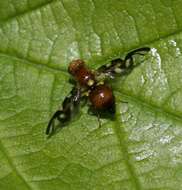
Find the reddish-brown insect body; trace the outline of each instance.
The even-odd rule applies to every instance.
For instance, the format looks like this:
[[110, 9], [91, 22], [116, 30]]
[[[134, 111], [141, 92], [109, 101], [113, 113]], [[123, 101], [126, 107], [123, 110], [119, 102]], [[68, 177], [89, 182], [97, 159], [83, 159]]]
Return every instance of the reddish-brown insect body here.
[[92, 86], [95, 82], [95, 78], [93, 73], [86, 67], [84, 62], [83, 61], [78, 59], [79, 60], [75, 60], [71, 62], [68, 68], [69, 73], [73, 75], [76, 79], [76, 81], [78, 81], [81, 86]]
[[62, 108], [58, 109], [53, 115], [50, 120], [47, 127], [46, 132], [47, 135], [52, 135], [55, 130], [55, 120], [59, 121], [64, 126], [65, 123], [71, 120], [72, 117], [77, 110], [81, 101], [82, 97], [87, 97], [92, 105], [91, 109], [97, 116], [99, 123], [101, 127], [100, 116], [102, 116], [102, 112], [108, 112], [113, 115], [115, 112], [115, 99], [112, 90], [107, 83], [109, 81], [106, 79], [114, 79], [115, 75], [119, 75], [121, 76], [125, 74], [130, 73], [132, 69], [136, 66], [134, 62], [134, 55], [144, 55], [151, 49], [148, 47], [142, 47], [144, 48], [139, 48], [132, 51], [127, 54], [124, 59], [119, 58], [112, 60], [110, 64], [107, 64], [100, 67], [95, 71], [93, 71], [87, 68], [84, 61], [79, 59], [73, 61], [69, 64], [68, 71], [74, 78], [75, 83], [72, 89], [69, 94], [62, 103]]
[[89, 93], [89, 97], [90, 101], [95, 109], [98, 110], [112, 109], [113, 113], [114, 112], [114, 108], [115, 100], [113, 95], [112, 90], [111, 88], [105, 85], [97, 85], [99, 86], [95, 86], [95, 88]]
[[93, 73], [87, 68], [82, 60], [75, 60], [71, 62], [68, 69], [69, 73], [73, 75], [79, 83], [82, 87], [83, 86], [87, 87], [90, 91], [88, 96], [91, 103], [95, 110], [104, 110], [108, 109], [113, 112], [114, 112], [114, 108], [115, 100], [112, 91], [112, 89], [105, 84], [100, 85], [96, 85], [97, 83], [97, 81], [96, 81]]

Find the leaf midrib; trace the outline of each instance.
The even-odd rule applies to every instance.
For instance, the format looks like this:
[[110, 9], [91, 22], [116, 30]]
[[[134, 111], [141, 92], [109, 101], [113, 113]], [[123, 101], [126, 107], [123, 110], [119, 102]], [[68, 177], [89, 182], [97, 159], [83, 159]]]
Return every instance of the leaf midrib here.
[[120, 145], [120, 150], [123, 156], [125, 164], [127, 168], [127, 172], [128, 171], [131, 182], [135, 188], [136, 190], [140, 190], [141, 188], [141, 186], [138, 178], [137, 177], [135, 170], [131, 162], [130, 163], [130, 158], [128, 152], [127, 146], [124, 144], [126, 144], [125, 141], [125, 133], [126, 133], [123, 127], [124, 127], [122, 123], [120, 121], [120, 117], [118, 113], [117, 113], [115, 117], [115, 121], [114, 126], [115, 133]]

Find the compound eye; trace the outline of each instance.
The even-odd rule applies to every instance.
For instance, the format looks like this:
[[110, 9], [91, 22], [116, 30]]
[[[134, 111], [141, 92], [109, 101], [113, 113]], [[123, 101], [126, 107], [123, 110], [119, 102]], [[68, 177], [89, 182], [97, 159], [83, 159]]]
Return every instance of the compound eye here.
[[75, 75], [75, 74], [81, 67], [85, 67], [83, 66], [85, 65], [83, 60], [79, 59], [77, 60], [73, 60], [70, 64], [68, 68], [68, 72], [73, 75]]

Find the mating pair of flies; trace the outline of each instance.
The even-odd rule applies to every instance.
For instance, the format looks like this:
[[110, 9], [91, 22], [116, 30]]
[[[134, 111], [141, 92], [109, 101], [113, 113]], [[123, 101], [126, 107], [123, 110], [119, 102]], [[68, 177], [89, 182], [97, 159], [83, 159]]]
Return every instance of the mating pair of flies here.
[[[73, 60], [70, 64], [68, 68], [68, 72], [72, 75], [75, 83], [70, 93], [64, 100], [62, 104], [62, 108], [56, 111], [53, 115], [49, 122], [46, 130], [46, 134], [49, 135], [53, 134], [55, 130], [54, 123], [57, 119], [61, 124], [65, 124], [66, 122], [70, 121], [74, 112], [78, 109], [81, 99], [85, 97], [89, 99], [93, 113], [97, 114], [98, 119], [102, 112], [107, 112], [112, 115], [115, 114], [115, 98], [113, 94], [112, 89], [108, 84], [108, 79], [114, 79], [116, 75], [122, 75], [130, 73], [132, 69], [137, 65], [134, 62], [134, 56], [138, 54], [143, 56], [150, 51], [150, 47], [145, 47], [137, 49], [130, 52], [126, 55], [124, 59], [119, 58], [112, 60], [110, 64], [104, 65], [100, 67], [95, 71], [93, 71], [87, 68], [83, 60], [77, 59], [79, 60]], [[100, 121], [99, 124], [100, 126]]]

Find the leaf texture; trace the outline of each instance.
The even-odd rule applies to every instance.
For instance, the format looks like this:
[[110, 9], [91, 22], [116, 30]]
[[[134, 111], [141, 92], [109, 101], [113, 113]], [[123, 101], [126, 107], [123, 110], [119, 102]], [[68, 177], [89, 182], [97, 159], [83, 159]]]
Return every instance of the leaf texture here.
[[[141, 0], [137, 1], [131, 0], [110, 0], [106, 1], [96, 0], [38, 0], [25, 1], [10, 0], [0, 2], [0, 163], [0, 189], [5, 190], [85, 190], [176, 190], [182, 189], [182, 93], [181, 87], [182, 81], [182, 26], [181, 13], [182, 4], [180, 0], [165, 0], [157, 1]], [[98, 127], [97, 117], [87, 114], [88, 106], [83, 106], [75, 119], [51, 138], [47, 139], [45, 135], [45, 129], [51, 116], [60, 105], [71, 89], [67, 67], [71, 60], [80, 58], [86, 61], [90, 68], [96, 68], [111, 61], [112, 59], [125, 56], [128, 51], [143, 46], [151, 46], [151, 52], [140, 63], [129, 75], [119, 78], [112, 83], [116, 99], [117, 113], [113, 121], [108, 118], [102, 119], [102, 128]]]

